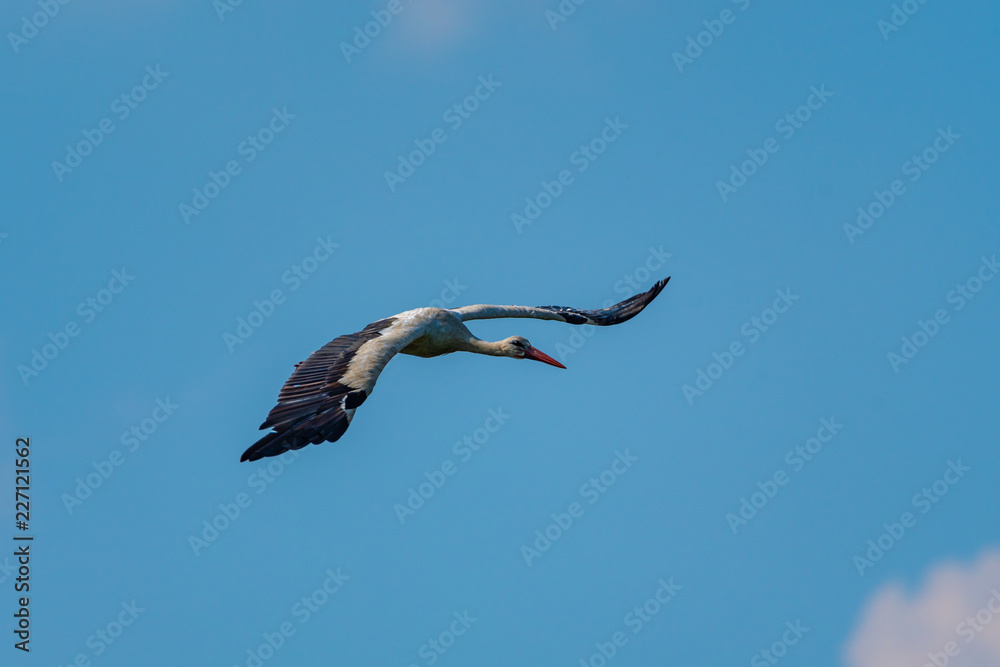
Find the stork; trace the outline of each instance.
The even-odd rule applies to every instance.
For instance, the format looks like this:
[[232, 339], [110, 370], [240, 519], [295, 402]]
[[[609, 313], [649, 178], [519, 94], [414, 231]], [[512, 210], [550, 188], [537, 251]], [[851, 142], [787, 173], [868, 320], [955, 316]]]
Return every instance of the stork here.
[[527, 307], [523, 306], [473, 305], [450, 309], [427, 307], [414, 309], [371, 323], [359, 332], [338, 337], [298, 364], [280, 391], [277, 404], [260, 427], [273, 429], [243, 453], [240, 461], [252, 461], [309, 445], [337, 441], [347, 429], [357, 409], [373, 391], [377, 378], [392, 357], [398, 353], [428, 358], [459, 351], [519, 359], [531, 359], [562, 368], [566, 366], [533, 347], [524, 337], [514, 336], [496, 342], [484, 341], [473, 335], [463, 322], [473, 320], [503, 318], [530, 318], [559, 321], [575, 325], [611, 326], [629, 320], [643, 310], [666, 287], [669, 277], [655, 283], [650, 290], [601, 310], [583, 310], [558, 306]]

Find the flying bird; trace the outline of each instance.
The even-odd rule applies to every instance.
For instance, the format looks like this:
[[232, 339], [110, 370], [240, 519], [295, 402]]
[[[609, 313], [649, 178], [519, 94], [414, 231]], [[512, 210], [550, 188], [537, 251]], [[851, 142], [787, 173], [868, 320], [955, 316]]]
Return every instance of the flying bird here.
[[562, 368], [566, 366], [533, 347], [524, 337], [514, 336], [496, 342], [484, 341], [473, 335], [463, 322], [482, 319], [509, 318], [530, 318], [559, 321], [575, 325], [611, 326], [629, 320], [643, 310], [666, 287], [669, 277], [655, 283], [650, 290], [601, 310], [583, 310], [558, 306], [527, 307], [523, 306], [473, 305], [450, 309], [427, 307], [414, 309], [371, 323], [359, 332], [338, 337], [315, 352], [304, 362], [299, 363], [280, 391], [277, 403], [259, 429], [273, 429], [243, 453], [240, 461], [252, 461], [313, 444], [337, 441], [347, 429], [357, 408], [372, 394], [378, 376], [393, 356], [399, 353], [428, 358], [459, 351], [519, 359], [531, 359]]

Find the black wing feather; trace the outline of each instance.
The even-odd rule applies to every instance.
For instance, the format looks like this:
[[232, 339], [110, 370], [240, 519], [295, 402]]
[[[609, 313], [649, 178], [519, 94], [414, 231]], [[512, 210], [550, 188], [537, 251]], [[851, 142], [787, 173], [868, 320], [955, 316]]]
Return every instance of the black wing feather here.
[[655, 282], [651, 289], [644, 293], [638, 294], [607, 308], [596, 310], [584, 310], [559, 306], [539, 306], [538, 308], [559, 314], [566, 323], [577, 325], [588, 324], [600, 326], [608, 326], [618, 324], [629, 320], [640, 312], [664, 289], [670, 278]]
[[253, 461], [264, 457], [279, 455], [288, 450], [339, 439], [348, 428], [350, 420], [345, 411], [360, 406], [368, 396], [368, 392], [343, 385], [339, 381], [345, 374], [357, 350], [367, 342], [381, 335], [396, 320], [389, 318], [372, 323], [359, 332], [338, 337], [315, 352], [304, 362], [299, 363], [280, 391], [277, 404], [260, 427], [273, 429], [243, 453], [240, 461]]

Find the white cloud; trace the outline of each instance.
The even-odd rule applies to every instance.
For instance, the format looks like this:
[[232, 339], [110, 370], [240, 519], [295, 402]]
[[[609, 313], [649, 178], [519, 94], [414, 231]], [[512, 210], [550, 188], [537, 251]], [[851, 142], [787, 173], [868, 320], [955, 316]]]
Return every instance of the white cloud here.
[[890, 584], [877, 591], [870, 601], [845, 649], [845, 663], [853, 667], [1000, 667], [1000, 549], [984, 553], [976, 562], [966, 565], [950, 562], [943, 563], [929, 572], [921, 588], [909, 596], [901, 584]]
[[405, 52], [423, 54], [433, 54], [446, 52], [466, 44], [476, 36], [485, 18], [486, 8], [474, 2], [450, 0], [419, 0], [404, 4], [405, 9], [399, 18], [399, 28], [391, 32], [388, 42]]

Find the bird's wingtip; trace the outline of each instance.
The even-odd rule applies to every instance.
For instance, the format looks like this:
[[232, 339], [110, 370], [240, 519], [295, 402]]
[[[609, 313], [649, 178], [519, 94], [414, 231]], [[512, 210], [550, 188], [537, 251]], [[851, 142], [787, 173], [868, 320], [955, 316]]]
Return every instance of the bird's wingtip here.
[[259, 440], [244, 451], [240, 458], [240, 462], [257, 460], [266, 456], [272, 456], [282, 453], [283, 449], [279, 445], [273, 442], [281, 435], [273, 431], [266, 434]]
[[665, 278], [657, 281], [651, 288], [647, 293], [651, 295], [655, 298], [665, 287], [670, 280], [670, 276]]
[[257, 460], [263, 456], [258, 448], [254, 445], [246, 449], [242, 454], [240, 458], [240, 462], [244, 462], [248, 461], [251, 462]]

